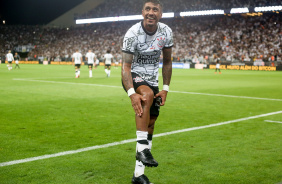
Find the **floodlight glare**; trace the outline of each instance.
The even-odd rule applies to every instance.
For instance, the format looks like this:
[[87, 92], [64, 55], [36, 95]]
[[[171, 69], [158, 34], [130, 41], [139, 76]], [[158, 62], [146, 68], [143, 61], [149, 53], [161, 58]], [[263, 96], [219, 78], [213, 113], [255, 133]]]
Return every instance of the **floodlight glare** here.
[[255, 7], [254, 10], [256, 12], [271, 11], [278, 11], [282, 10], [282, 6], [269, 6], [265, 7]]
[[180, 16], [192, 16], [207, 15], [211, 15], [224, 14], [224, 10], [205, 10], [201, 11], [192, 11], [184, 12], [180, 12]]
[[[121, 21], [138, 20], [142, 20], [143, 18], [143, 16], [141, 15], [129, 15], [131, 16], [127, 16], [111, 17], [98, 18], [84, 19], [78, 19], [76, 20], [76, 24], [85, 24], [94, 23], [111, 22]], [[162, 18], [170, 18], [174, 17], [174, 13], [173, 12], [171, 13], [163, 13]]]
[[172, 12], [168, 13], [164, 13], [162, 14], [162, 18], [174, 18], [174, 13]]
[[249, 9], [247, 8], [232, 8], [230, 12], [231, 14], [242, 13], [249, 13]]

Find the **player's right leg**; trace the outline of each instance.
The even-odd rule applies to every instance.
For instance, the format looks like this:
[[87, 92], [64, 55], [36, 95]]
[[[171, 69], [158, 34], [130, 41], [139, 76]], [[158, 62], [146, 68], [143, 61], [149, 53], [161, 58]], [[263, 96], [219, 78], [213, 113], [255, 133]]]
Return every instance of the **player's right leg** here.
[[146, 98], [146, 99], [145, 103], [143, 100], [142, 104], [143, 112], [142, 116], [135, 116], [136, 123], [136, 127], [137, 131], [136, 130], [137, 140], [137, 147], [136, 160], [140, 161], [141, 162], [146, 166], [153, 167], [151, 166], [156, 167], [158, 166], [158, 162], [154, 159], [151, 153], [149, 148], [148, 135], [148, 128], [150, 120], [150, 109], [154, 99], [154, 93], [150, 87], [145, 85], [142, 85], [137, 88], [136, 92]]
[[[145, 165], [140, 161], [136, 160], [136, 162], [134, 174], [132, 179], [132, 183], [150, 184], [149, 180], [145, 174]], [[152, 147], [152, 141], [154, 129], [154, 125], [156, 120], [157, 120], [157, 116], [150, 116], [150, 122], [148, 128], [148, 136], [147, 138], [149, 146], [149, 150], [151, 151]], [[136, 149], [137, 151], [137, 146]]]
[[80, 73], [79, 72], [79, 65], [77, 64], [75, 64], [75, 78], [79, 78]]
[[105, 72], [108, 78], [108, 69], [106, 65], [105, 66]]

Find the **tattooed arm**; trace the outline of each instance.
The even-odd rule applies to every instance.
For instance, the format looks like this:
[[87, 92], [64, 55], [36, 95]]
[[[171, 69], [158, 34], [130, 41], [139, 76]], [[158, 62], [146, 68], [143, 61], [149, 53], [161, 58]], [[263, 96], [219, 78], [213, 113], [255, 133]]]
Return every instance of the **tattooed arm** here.
[[[133, 82], [131, 72], [131, 68], [133, 57], [133, 55], [132, 54], [124, 53], [123, 51], [122, 58], [122, 82], [127, 92], [130, 88], [134, 88], [133, 86]], [[142, 116], [143, 112], [143, 107], [142, 109], [141, 101], [145, 101], [145, 98], [139, 94], [137, 93], [135, 93], [130, 96], [132, 106], [137, 116]]]
[[163, 70], [162, 68], [163, 84], [166, 85], [170, 85], [170, 83], [172, 72], [172, 65], [171, 56], [172, 48], [165, 48], [163, 51]]
[[133, 59], [133, 55], [132, 54], [124, 53], [123, 51], [122, 56], [122, 82], [126, 90], [130, 90], [128, 89], [133, 88], [133, 85], [131, 71], [131, 67]]
[[[163, 66], [162, 71], [163, 81], [163, 85], [167, 85], [169, 86], [170, 84], [172, 72], [172, 63], [171, 58], [172, 48], [164, 48], [163, 51]], [[160, 104], [161, 106], [165, 105], [165, 103], [168, 91], [162, 90], [157, 95], [156, 93], [155, 98], [159, 96], [162, 98], [162, 103]]]

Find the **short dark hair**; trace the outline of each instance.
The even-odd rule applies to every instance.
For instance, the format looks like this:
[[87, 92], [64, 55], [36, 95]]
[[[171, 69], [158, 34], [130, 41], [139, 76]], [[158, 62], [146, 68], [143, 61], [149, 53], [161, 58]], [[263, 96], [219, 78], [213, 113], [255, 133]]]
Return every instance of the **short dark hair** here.
[[162, 9], [163, 9], [163, 5], [161, 1], [159, 0], [144, 0], [143, 3], [143, 8], [145, 4], [150, 2], [154, 4], [159, 4], [161, 8]]

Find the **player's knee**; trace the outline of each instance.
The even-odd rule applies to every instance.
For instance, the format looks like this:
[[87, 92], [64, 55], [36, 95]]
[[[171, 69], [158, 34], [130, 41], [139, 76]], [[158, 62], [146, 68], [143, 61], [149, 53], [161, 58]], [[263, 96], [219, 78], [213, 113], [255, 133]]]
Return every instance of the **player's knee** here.
[[153, 101], [154, 97], [154, 94], [152, 90], [149, 90], [143, 93], [143, 97], [145, 97], [146, 101], [145, 102], [146, 104], [151, 105]]

